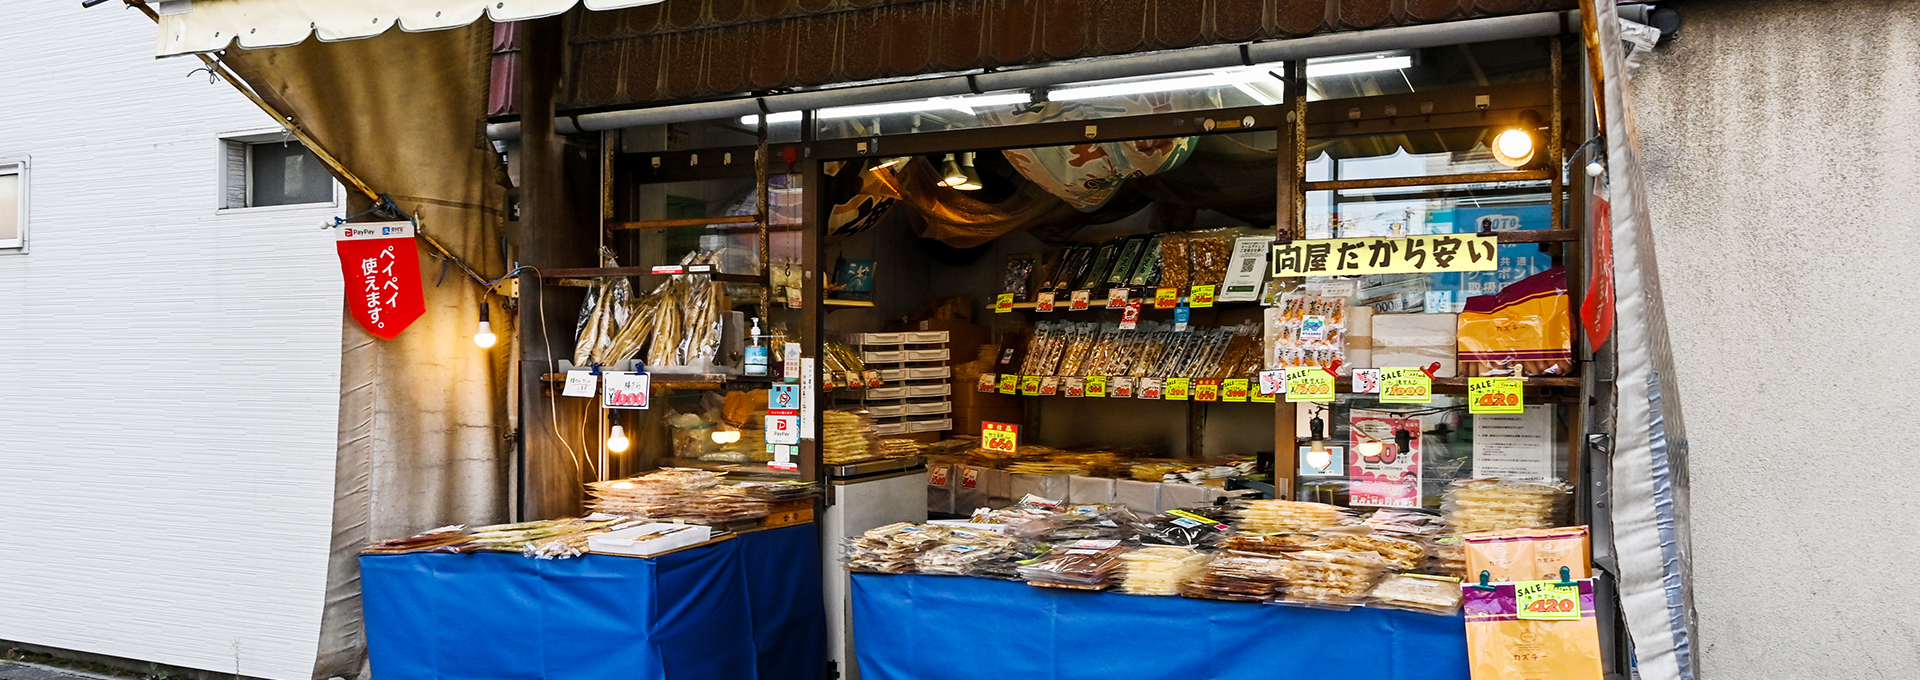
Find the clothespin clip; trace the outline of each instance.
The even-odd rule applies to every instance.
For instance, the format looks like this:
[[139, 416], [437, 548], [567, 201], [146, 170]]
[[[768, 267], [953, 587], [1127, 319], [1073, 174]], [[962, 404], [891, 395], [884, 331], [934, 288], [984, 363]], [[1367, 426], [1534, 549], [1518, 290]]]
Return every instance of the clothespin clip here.
[[1474, 585], [1468, 586], [1473, 588], [1490, 591], [1497, 590], [1490, 582], [1490, 571], [1484, 570], [1480, 574], [1479, 579], [1479, 583]]
[[1330, 365], [1323, 368], [1328, 374], [1336, 378], [1338, 377], [1338, 370], [1343, 364], [1343, 362], [1339, 360], [1335, 360]]
[[601, 365], [597, 363], [594, 363], [590, 365], [591, 375], [598, 376], [602, 374], [601, 369]]
[[1440, 362], [1434, 362], [1427, 367], [1423, 367], [1422, 369], [1429, 379], [1432, 379], [1441, 366]]
[[1560, 568], [1560, 581], [1554, 585], [1561, 587], [1576, 587], [1578, 583], [1570, 579], [1570, 569], [1564, 566]]

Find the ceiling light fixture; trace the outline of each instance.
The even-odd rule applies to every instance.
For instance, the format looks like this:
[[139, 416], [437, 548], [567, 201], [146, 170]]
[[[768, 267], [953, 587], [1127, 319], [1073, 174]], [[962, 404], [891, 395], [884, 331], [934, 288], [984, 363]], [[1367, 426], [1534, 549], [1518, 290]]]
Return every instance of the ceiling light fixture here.
[[[971, 114], [978, 108], [1024, 104], [1030, 102], [1032, 97], [1027, 91], [1002, 94], [961, 97], [938, 97], [926, 99], [818, 109], [815, 113], [816, 119], [831, 119], [874, 116], [907, 113], [942, 111], [952, 111]], [[781, 123], [798, 122], [801, 118], [801, 112], [770, 113], [767, 117], [769, 123]], [[740, 123], [749, 125], [757, 123], [759, 115], [740, 116]]]
[[1541, 145], [1538, 117], [1530, 111], [1526, 111], [1521, 114], [1519, 123], [1501, 130], [1494, 134], [1488, 145], [1495, 160], [1508, 167], [1521, 168], [1532, 165], [1539, 156], [1538, 150]]
[[949, 185], [954, 189], [964, 191], [974, 191], [983, 188], [981, 177], [974, 165], [975, 159], [975, 152], [967, 152], [960, 155], [959, 169], [962, 177], [961, 183]]
[[1321, 60], [1322, 59], [1309, 60], [1306, 71], [1309, 78], [1314, 78], [1404, 69], [1412, 67], [1412, 56], [1403, 54], [1378, 53], [1370, 55], [1360, 55]]
[[945, 155], [941, 165], [943, 173], [942, 178], [939, 182], [942, 186], [950, 187], [956, 187], [967, 182], [968, 178], [956, 162], [954, 154], [950, 153]]

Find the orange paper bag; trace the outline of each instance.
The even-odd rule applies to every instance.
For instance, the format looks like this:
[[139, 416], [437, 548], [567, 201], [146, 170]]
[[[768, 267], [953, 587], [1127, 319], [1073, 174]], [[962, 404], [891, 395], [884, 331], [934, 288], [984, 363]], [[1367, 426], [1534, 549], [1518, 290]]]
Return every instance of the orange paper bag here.
[[[1523, 584], [1501, 583], [1485, 589], [1472, 585], [1463, 586], [1470, 673], [1473, 680], [1601, 680], [1602, 672], [1592, 579], [1578, 580], [1578, 618], [1563, 620], [1522, 619], [1516, 591]], [[1536, 611], [1553, 609], [1535, 605]], [[1574, 602], [1565, 603], [1570, 609]]]

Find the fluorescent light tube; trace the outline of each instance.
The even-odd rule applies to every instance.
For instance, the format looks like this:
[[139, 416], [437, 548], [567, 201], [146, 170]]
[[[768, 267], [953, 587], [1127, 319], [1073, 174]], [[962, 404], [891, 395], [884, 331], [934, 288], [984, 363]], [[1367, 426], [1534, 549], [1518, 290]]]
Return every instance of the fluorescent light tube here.
[[1409, 56], [1382, 56], [1370, 58], [1359, 58], [1320, 62], [1310, 60], [1307, 69], [1308, 78], [1312, 78], [1404, 69], [1411, 67], [1413, 59]]

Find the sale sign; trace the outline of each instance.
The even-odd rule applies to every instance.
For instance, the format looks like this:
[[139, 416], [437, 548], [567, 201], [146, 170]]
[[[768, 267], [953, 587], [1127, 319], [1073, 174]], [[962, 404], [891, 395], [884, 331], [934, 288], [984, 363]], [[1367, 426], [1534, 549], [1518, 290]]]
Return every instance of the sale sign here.
[[1523, 620], [1578, 620], [1582, 617], [1581, 596], [1578, 582], [1561, 583], [1556, 581], [1523, 581], [1515, 583], [1516, 607], [1516, 618]]
[[1468, 406], [1470, 414], [1516, 414], [1525, 412], [1522, 379], [1509, 377], [1476, 377], [1469, 380]]
[[981, 424], [981, 448], [987, 451], [1002, 453], [1012, 453], [1017, 452], [1019, 425], [1014, 424], [984, 421]]
[[1432, 399], [1432, 379], [1423, 370], [1416, 368], [1387, 367], [1380, 369], [1380, 403], [1389, 403], [1429, 404]]
[[336, 249], [342, 265], [347, 309], [364, 329], [383, 340], [391, 340], [425, 312], [414, 227], [410, 221], [344, 224], [337, 230]]
[[1285, 390], [1287, 402], [1332, 402], [1335, 398], [1335, 377], [1321, 367], [1314, 366], [1287, 367], [1285, 375]]

